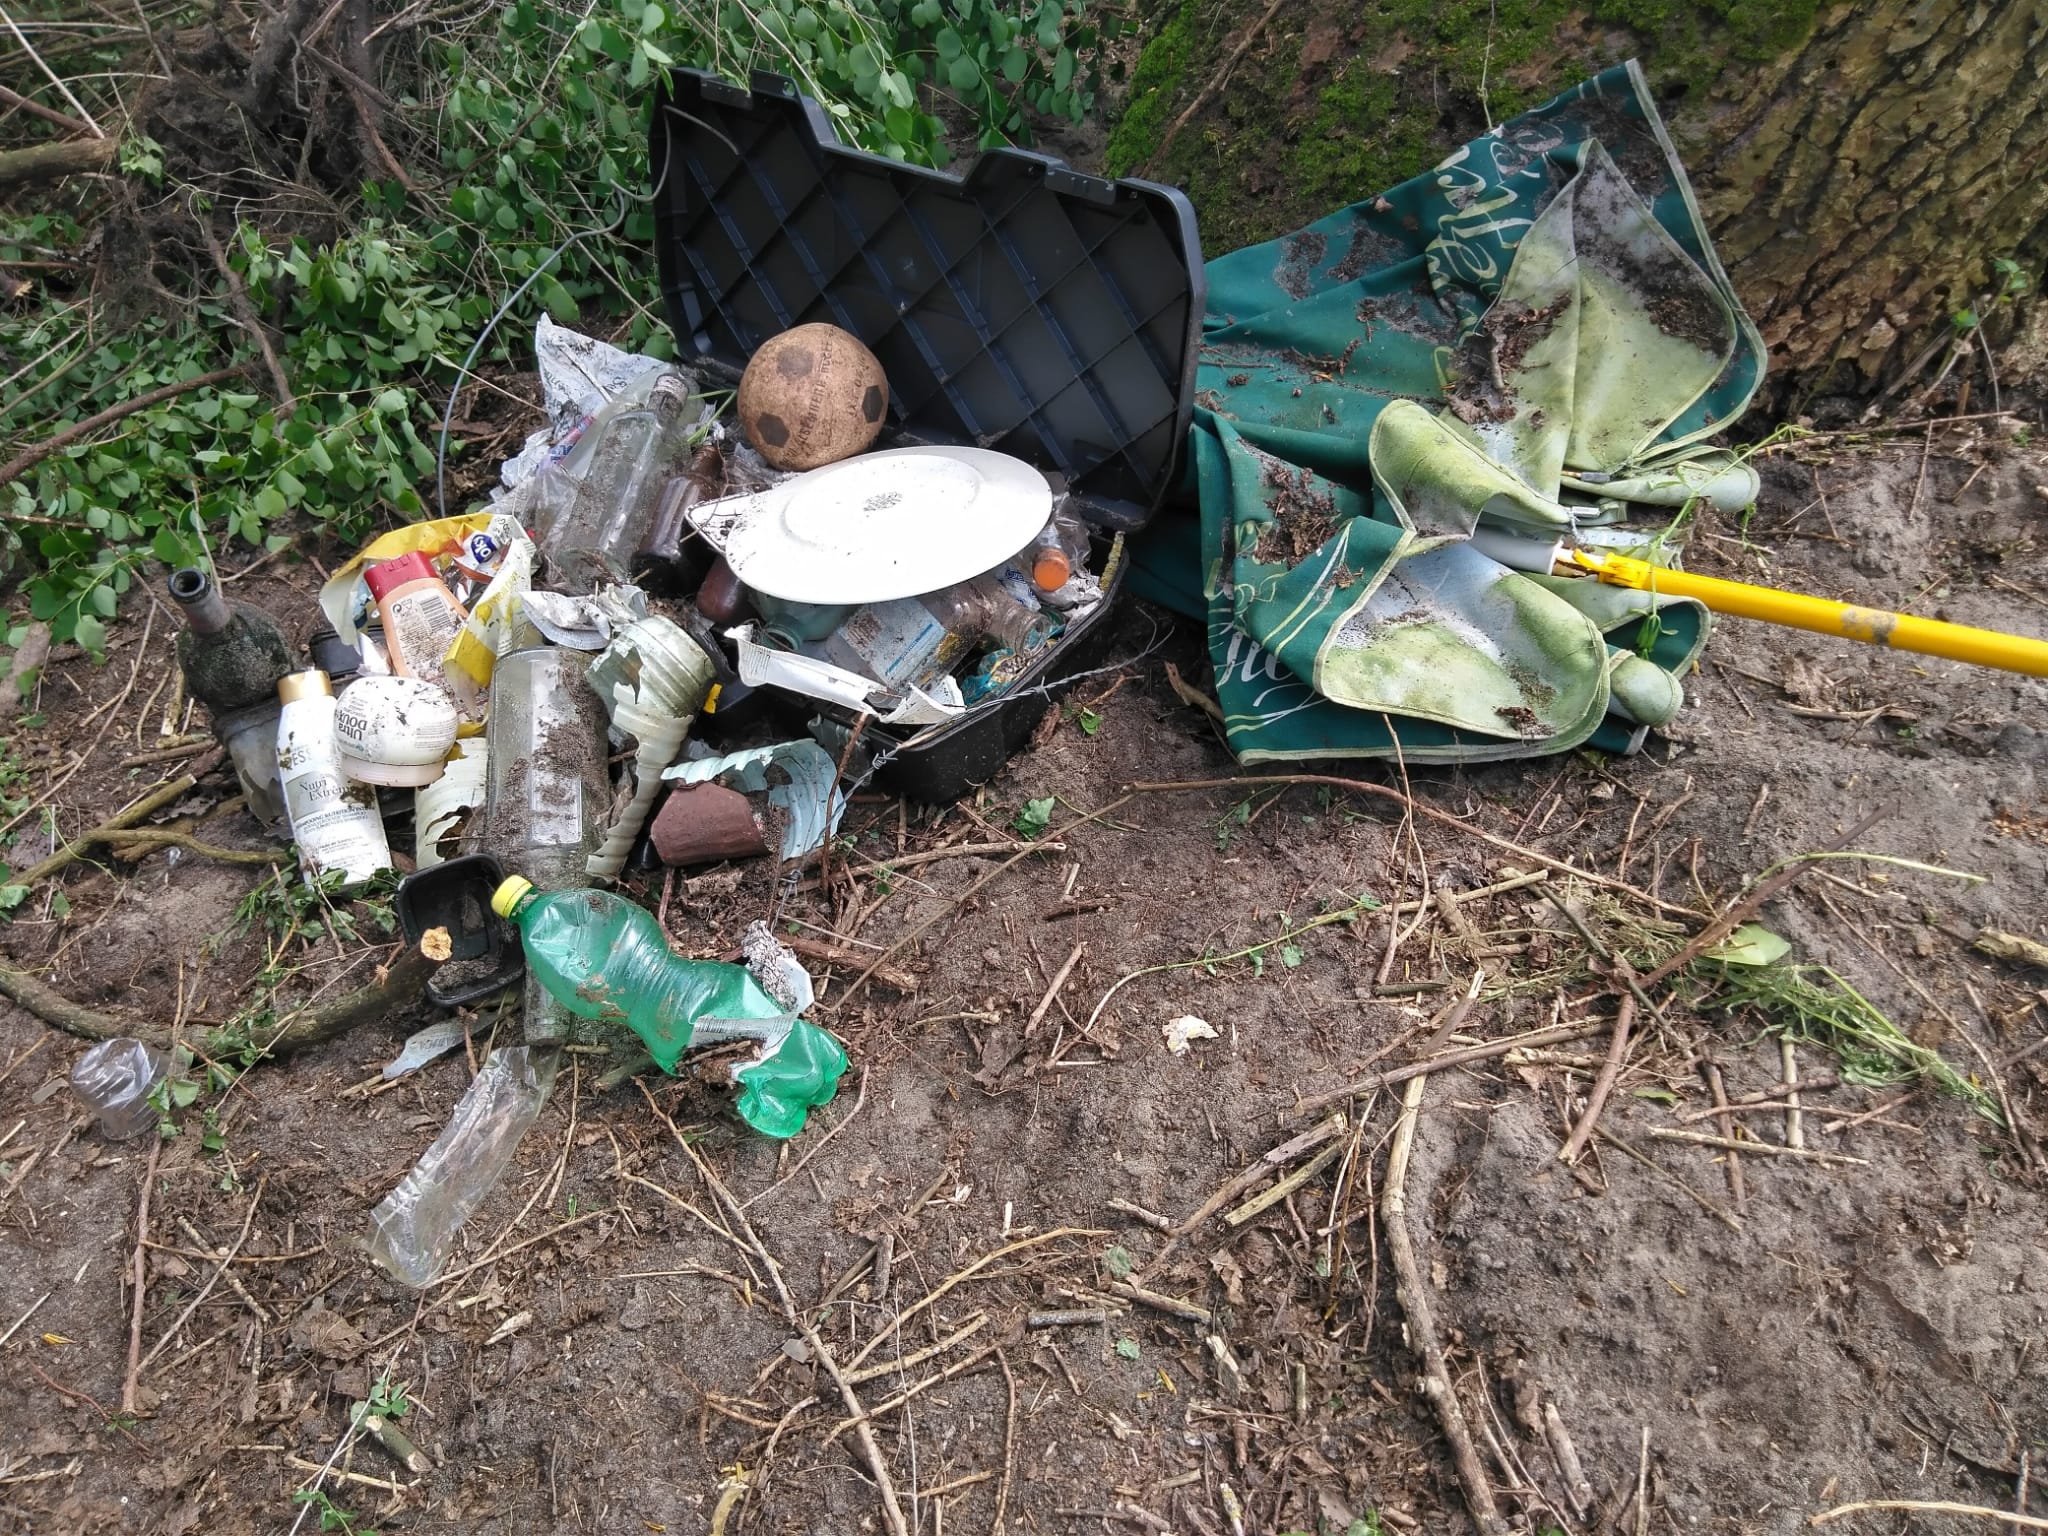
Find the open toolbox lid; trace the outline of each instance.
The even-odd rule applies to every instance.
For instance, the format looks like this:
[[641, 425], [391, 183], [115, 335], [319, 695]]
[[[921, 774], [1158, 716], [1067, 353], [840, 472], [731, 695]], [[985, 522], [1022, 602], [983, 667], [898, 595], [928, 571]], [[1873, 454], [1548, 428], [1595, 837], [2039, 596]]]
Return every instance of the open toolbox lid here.
[[768, 337], [806, 322], [830, 322], [861, 338], [880, 360], [889, 381], [891, 441], [966, 444], [1009, 453], [1064, 479], [1091, 520], [1111, 528], [1142, 524], [1170, 489], [1189, 424], [1205, 286], [1193, 208], [1176, 188], [1081, 175], [1050, 156], [1008, 148], [982, 154], [959, 178], [844, 146], [829, 115], [782, 76], [756, 72], [747, 91], [701, 71], [678, 71], [656, 102], [650, 130], [660, 281], [682, 355], [738, 373]]

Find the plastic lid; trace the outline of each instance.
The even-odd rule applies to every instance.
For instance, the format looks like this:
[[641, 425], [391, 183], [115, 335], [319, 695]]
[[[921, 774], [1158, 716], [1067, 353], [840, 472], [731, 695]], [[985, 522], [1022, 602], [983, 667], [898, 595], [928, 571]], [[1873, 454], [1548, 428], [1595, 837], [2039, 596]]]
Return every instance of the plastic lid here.
[[417, 552], [410, 552], [368, 566], [363, 574], [373, 599], [381, 602], [388, 592], [400, 585], [417, 579], [440, 580], [433, 566], [424, 555]]
[[531, 881], [519, 876], [509, 876], [497, 887], [491, 898], [491, 908], [497, 915], [509, 919], [520, 904], [534, 888]]
[[287, 674], [277, 684], [278, 701], [285, 704], [309, 698], [331, 697], [332, 691], [328, 674], [316, 668]]
[[1064, 549], [1055, 545], [1039, 548], [1035, 553], [1032, 568], [1033, 583], [1042, 591], [1049, 593], [1056, 592], [1070, 579], [1072, 572], [1071, 562]]

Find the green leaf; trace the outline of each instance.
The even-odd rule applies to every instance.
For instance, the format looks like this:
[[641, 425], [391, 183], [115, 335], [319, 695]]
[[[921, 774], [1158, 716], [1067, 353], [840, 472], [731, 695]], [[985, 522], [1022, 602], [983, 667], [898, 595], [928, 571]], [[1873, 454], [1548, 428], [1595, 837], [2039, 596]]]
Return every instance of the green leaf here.
[[0, 885], [0, 911], [11, 911], [20, 905], [30, 894], [30, 887], [19, 884]]
[[1048, 796], [1027, 801], [1017, 814], [1012, 823], [1013, 829], [1020, 835], [1028, 839], [1034, 840], [1042, 836], [1047, 830], [1056, 801], [1055, 797]]
[[93, 657], [94, 661], [103, 661], [105, 657], [106, 634], [103, 622], [95, 615], [80, 613], [76, 619], [71, 638]]
[[1119, 1338], [1114, 1347], [1116, 1354], [1126, 1360], [1134, 1361], [1140, 1358], [1141, 1350], [1136, 1340], [1129, 1337]]
[[1301, 964], [1304, 957], [1301, 949], [1292, 943], [1281, 946], [1279, 953], [1279, 958], [1284, 967], [1291, 969], [1296, 968]]
[[1020, 83], [1024, 78], [1029, 68], [1029, 57], [1022, 48], [1012, 47], [1003, 55], [1002, 72], [1005, 79], [1012, 84]]
[[965, 51], [959, 33], [951, 26], [940, 29], [934, 40], [934, 48], [939, 59], [950, 63]]
[[1745, 923], [1719, 944], [1703, 952], [1703, 958], [1741, 966], [1766, 966], [1778, 962], [1790, 952], [1790, 943], [1774, 932], [1754, 923]]
[[947, 83], [957, 92], [969, 92], [981, 79], [981, 67], [970, 57], [963, 55], [951, 62], [947, 69]]
[[1097, 734], [1103, 723], [1103, 716], [1096, 711], [1083, 707], [1076, 718], [1076, 722], [1084, 735], [1091, 737]]
[[1063, 47], [1058, 50], [1053, 73], [1054, 90], [1064, 92], [1070, 84], [1074, 74], [1076, 62], [1075, 56], [1071, 49]]
[[1103, 1252], [1103, 1266], [1115, 1279], [1126, 1279], [1134, 1268], [1134, 1259], [1129, 1250], [1120, 1245], [1112, 1245]]

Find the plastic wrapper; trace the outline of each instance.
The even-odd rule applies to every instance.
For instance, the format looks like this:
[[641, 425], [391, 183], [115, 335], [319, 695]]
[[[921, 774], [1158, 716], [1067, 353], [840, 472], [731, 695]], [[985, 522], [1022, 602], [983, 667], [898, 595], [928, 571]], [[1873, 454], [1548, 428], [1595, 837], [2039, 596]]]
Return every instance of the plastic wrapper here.
[[112, 1140], [127, 1140], [157, 1128], [159, 1115], [147, 1096], [167, 1072], [168, 1061], [163, 1053], [134, 1038], [120, 1037], [96, 1043], [78, 1062], [71, 1073], [71, 1090], [96, 1113], [102, 1133]]
[[415, 552], [435, 561], [447, 560], [452, 567], [458, 554], [467, 560], [470, 542], [478, 535], [489, 536], [498, 519], [491, 513], [481, 512], [411, 524], [384, 533], [363, 547], [322, 586], [318, 604], [340, 640], [352, 644], [358, 639], [358, 617], [374, 612], [362, 574], [368, 566]]
[[521, 1046], [494, 1050], [458, 1104], [440, 1135], [373, 1213], [369, 1250], [373, 1260], [400, 1282], [417, 1289], [430, 1284], [444, 1271], [458, 1233], [503, 1176], [519, 1143], [548, 1102], [560, 1058], [557, 1048]]

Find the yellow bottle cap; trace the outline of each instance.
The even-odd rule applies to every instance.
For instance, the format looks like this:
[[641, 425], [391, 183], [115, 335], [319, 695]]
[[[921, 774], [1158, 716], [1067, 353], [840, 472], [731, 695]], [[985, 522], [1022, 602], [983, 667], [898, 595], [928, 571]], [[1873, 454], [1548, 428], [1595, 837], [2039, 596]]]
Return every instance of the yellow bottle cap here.
[[522, 900], [534, 889], [532, 882], [524, 877], [510, 876], [503, 880], [494, 892], [491, 901], [492, 910], [502, 917], [509, 919]]

